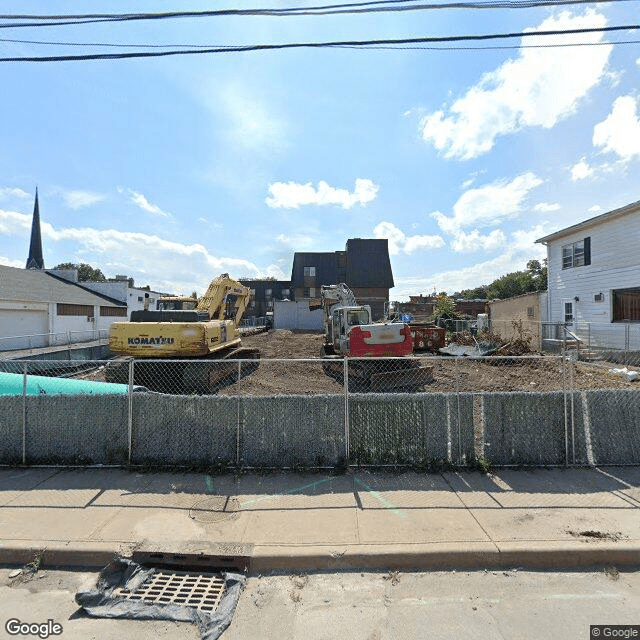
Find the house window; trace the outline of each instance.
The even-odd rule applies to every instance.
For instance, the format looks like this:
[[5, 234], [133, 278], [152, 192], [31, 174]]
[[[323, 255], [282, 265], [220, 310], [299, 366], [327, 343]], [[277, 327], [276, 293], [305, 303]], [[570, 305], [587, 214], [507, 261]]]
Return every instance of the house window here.
[[288, 297], [290, 294], [290, 289], [282, 289], [281, 294], [283, 296]]
[[100, 306], [100, 316], [107, 317], [127, 317], [127, 307], [114, 307]]
[[591, 264], [590, 245], [590, 236], [582, 240], [562, 246], [562, 268], [565, 269], [583, 266]]
[[567, 323], [572, 323], [573, 321], [573, 303], [571, 302], [565, 302], [564, 305], [564, 322]]
[[93, 317], [94, 313], [94, 307], [91, 305], [83, 305], [71, 304], [57, 303], [57, 316], [80, 316]]
[[533, 318], [534, 316], [534, 307], [530, 306], [528, 307], [527, 308], [527, 317], [529, 318]]
[[314, 266], [307, 266], [309, 267], [304, 267], [304, 276], [307, 277], [315, 277], [316, 273], [316, 267]]
[[142, 296], [138, 296], [138, 302], [143, 302], [143, 298]]
[[613, 322], [640, 322], [640, 288], [615, 290], [613, 292]]
[[265, 289], [265, 297], [267, 297], [267, 298], [272, 296], [272, 289]]
[[311, 288], [307, 287], [306, 286], [303, 290], [303, 297], [306, 298], [311, 298], [315, 297], [316, 291], [316, 289], [312, 287]]

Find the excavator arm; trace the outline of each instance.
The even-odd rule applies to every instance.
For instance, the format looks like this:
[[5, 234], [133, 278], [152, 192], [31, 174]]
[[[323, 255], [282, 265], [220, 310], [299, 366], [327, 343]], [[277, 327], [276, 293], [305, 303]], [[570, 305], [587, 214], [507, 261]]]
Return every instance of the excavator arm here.
[[238, 326], [250, 299], [250, 289], [230, 277], [225, 273], [212, 280], [206, 292], [198, 301], [197, 310], [207, 312], [211, 319], [224, 320], [233, 320], [236, 326]]

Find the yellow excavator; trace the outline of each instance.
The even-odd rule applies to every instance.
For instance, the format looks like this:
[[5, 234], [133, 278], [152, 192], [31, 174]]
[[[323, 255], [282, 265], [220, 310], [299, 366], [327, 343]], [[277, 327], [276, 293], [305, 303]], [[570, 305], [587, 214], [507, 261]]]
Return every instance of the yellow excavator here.
[[[158, 300], [158, 309], [150, 310], [146, 300], [144, 310], [133, 311], [129, 322], [115, 322], [110, 327], [109, 349], [120, 358], [109, 363], [105, 370], [106, 381], [128, 382], [129, 362], [134, 358], [134, 384], [144, 386], [154, 391], [177, 393], [205, 393], [215, 391], [226, 381], [235, 376], [239, 377], [255, 370], [260, 355], [258, 350], [242, 347], [238, 327], [250, 298], [250, 289], [230, 277], [225, 273], [214, 279], [203, 296], [198, 300], [178, 297], [165, 297]], [[226, 360], [250, 360], [244, 364], [224, 362]], [[167, 359], [166, 363], [148, 362], [152, 359]]]

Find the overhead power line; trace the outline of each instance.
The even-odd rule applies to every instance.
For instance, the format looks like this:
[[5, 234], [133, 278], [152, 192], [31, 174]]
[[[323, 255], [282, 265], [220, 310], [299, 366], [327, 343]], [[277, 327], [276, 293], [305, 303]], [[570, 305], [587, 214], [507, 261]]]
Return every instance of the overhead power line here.
[[[585, 47], [619, 45], [630, 44], [640, 44], [640, 40], [622, 40], [620, 41], [582, 42], [564, 43], [552, 43], [537, 45], [518, 44], [514, 45], [479, 46], [437, 46], [429, 47], [425, 46], [359, 45], [351, 47], [350, 45], [341, 45], [339, 48], [403, 50], [440, 50], [444, 51], [461, 50], [510, 50], [523, 49]], [[191, 44], [163, 44], [129, 43], [82, 42], [46, 41], [34, 40], [12, 39], [0, 38], [0, 42], [53, 46], [76, 47], [159, 49], [212, 49], [229, 50], [234, 45]]]
[[227, 9], [196, 11], [183, 11], [144, 13], [109, 13], [45, 15], [25, 14], [0, 14], [0, 20], [28, 20], [32, 22], [10, 22], [0, 23], [0, 28], [12, 28], [73, 25], [106, 22], [117, 22], [159, 20], [183, 18], [203, 18], [229, 16], [261, 16], [280, 17], [384, 12], [396, 12], [426, 10], [461, 9], [517, 9], [568, 5], [634, 2], [638, 0], [487, 0], [471, 2], [424, 3], [418, 0], [375, 0], [367, 2], [359, 2], [301, 7], [242, 9]]
[[472, 42], [503, 39], [574, 35], [579, 34], [627, 31], [639, 29], [640, 24], [634, 24], [595, 28], [585, 28], [565, 30], [554, 30], [474, 35], [364, 40], [268, 44], [240, 45], [207, 48], [173, 49], [166, 51], [136, 51], [132, 52], [73, 55], [5, 57], [0, 58], [0, 62], [49, 62], [126, 59], [174, 56], [179, 55], [197, 55], [217, 53], [246, 52], [306, 48], [364, 48], [376, 46], [415, 45], [430, 43]]

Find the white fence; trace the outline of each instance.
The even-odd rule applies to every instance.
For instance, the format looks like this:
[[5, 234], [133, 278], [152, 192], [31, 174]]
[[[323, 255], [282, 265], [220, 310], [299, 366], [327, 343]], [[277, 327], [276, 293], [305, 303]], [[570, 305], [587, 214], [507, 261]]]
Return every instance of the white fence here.
[[27, 350], [52, 346], [69, 346], [73, 344], [98, 341], [105, 342], [108, 340], [108, 330], [88, 329], [81, 331], [72, 331], [15, 336], [0, 337], [0, 352], [7, 351], [12, 351]]

